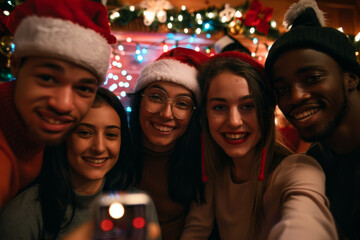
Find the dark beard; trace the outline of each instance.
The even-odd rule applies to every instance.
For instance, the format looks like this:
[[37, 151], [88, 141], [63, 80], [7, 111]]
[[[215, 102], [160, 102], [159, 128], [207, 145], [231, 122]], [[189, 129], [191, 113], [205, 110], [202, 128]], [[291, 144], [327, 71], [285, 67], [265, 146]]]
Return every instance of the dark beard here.
[[344, 84], [342, 84], [343, 91], [343, 104], [340, 110], [336, 116], [333, 121], [329, 122], [329, 123], [325, 130], [313, 136], [307, 137], [301, 136], [301, 138], [307, 142], [313, 142], [322, 141], [328, 138], [332, 135], [334, 131], [339, 125], [342, 121], [346, 113], [345, 113], [348, 103], [348, 99], [346, 95], [346, 92]]

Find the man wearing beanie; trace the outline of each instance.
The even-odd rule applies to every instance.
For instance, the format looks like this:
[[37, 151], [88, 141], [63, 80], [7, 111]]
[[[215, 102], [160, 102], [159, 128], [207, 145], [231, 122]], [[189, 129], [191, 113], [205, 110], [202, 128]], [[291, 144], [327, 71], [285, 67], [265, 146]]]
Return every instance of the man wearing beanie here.
[[272, 46], [265, 64], [266, 70], [277, 96], [278, 105], [288, 120], [298, 131], [301, 137], [306, 141], [313, 143], [306, 153], [317, 159], [322, 166], [326, 176], [326, 193], [330, 203], [330, 209], [338, 226], [339, 239], [360, 240], [360, 118], [360, 95], [359, 90], [360, 66], [355, 56], [356, 49], [346, 35], [335, 29], [322, 26], [324, 21], [322, 14], [314, 0], [302, 0], [291, 6], [285, 16], [285, 21], [288, 26], [292, 25], [291, 30], [281, 36]]
[[88, 0], [27, 0], [16, 8], [8, 20], [8, 28], [14, 36], [15, 49], [12, 61], [11, 69], [16, 80], [0, 84], [0, 208], [23, 188], [36, 178], [41, 169], [43, 148], [47, 145], [52, 145], [60, 143], [68, 132], [84, 117], [92, 105], [98, 86], [104, 81], [109, 64], [110, 52], [110, 44], [117, 40], [111, 35], [107, 17], [107, 11], [102, 4]]

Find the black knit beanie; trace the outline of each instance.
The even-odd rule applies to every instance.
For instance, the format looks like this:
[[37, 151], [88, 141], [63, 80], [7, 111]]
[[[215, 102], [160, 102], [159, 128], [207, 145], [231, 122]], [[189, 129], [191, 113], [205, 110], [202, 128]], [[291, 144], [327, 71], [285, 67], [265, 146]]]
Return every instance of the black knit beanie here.
[[315, 0], [300, 0], [300, 1], [290, 6], [284, 17], [284, 23], [289, 28], [291, 24], [291, 30], [282, 35], [275, 41], [270, 50], [265, 65], [265, 69], [269, 79], [271, 79], [272, 69], [275, 62], [278, 57], [285, 52], [293, 49], [302, 48], [308, 48], [323, 52], [331, 56], [340, 66], [344, 70], [350, 71], [359, 75], [360, 77], [360, 66], [355, 55], [356, 49], [354, 45], [345, 34], [333, 28], [327, 27], [323, 27], [324, 22], [323, 13], [318, 7]]

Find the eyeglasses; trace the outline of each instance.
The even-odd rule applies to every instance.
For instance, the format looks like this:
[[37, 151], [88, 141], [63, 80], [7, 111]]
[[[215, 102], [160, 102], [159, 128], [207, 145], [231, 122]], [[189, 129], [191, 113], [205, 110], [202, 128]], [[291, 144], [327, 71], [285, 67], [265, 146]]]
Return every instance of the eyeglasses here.
[[145, 97], [144, 105], [146, 110], [152, 113], [159, 113], [165, 108], [167, 103], [171, 100], [171, 107], [173, 116], [178, 119], [185, 119], [191, 115], [193, 111], [197, 107], [195, 107], [192, 99], [188, 96], [177, 96], [174, 98], [168, 98], [166, 92], [160, 89], [156, 88], [146, 89], [141, 95]]

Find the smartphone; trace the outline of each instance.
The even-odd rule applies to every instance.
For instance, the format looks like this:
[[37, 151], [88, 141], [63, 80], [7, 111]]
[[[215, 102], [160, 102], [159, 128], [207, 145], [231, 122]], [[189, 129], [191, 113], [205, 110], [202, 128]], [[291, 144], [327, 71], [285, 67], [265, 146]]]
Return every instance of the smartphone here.
[[150, 211], [149, 207], [152, 199], [146, 193], [138, 192], [140, 193], [124, 192], [111, 193], [103, 194], [97, 198], [93, 204], [93, 215], [95, 225], [93, 239], [112, 240], [147, 240], [147, 227]]

